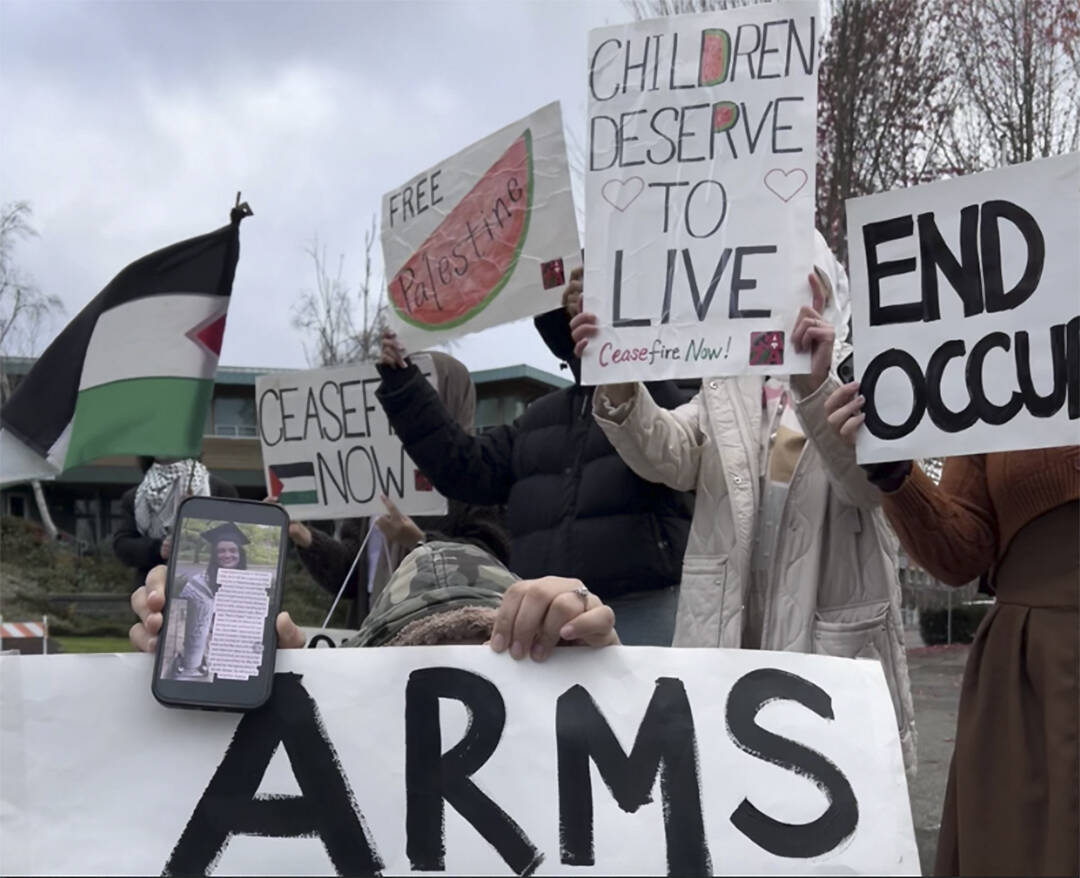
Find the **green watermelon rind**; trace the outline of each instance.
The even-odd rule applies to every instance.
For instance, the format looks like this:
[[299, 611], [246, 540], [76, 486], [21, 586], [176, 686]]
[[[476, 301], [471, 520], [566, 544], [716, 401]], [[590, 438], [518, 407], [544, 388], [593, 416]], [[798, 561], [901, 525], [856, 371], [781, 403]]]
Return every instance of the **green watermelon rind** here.
[[445, 323], [435, 324], [421, 322], [408, 316], [392, 298], [388, 297], [399, 317], [404, 322], [419, 329], [430, 332], [438, 332], [456, 327], [471, 320], [493, 302], [515, 272], [522, 250], [528, 234], [533, 203], [534, 185], [534, 173], [531, 129], [526, 128], [524, 133], [527, 155], [527, 197], [526, 212], [522, 229], [513, 255], [509, 262], [507, 269], [481, 302], [459, 317]]

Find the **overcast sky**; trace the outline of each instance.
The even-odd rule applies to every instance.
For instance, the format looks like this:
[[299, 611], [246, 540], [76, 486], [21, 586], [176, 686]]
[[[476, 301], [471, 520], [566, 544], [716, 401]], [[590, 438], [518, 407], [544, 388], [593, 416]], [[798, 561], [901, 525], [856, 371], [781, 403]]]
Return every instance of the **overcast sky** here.
[[[20, 246], [16, 262], [47, 292], [61, 296], [70, 319], [126, 264], [156, 248], [223, 226], [237, 189], [256, 212], [242, 226], [241, 251], [221, 364], [291, 368], [305, 365], [301, 336], [289, 323], [298, 292], [313, 285], [314, 275], [304, 247], [317, 235], [332, 256], [344, 252], [348, 281], [360, 276], [363, 234], [384, 192], [434, 163], [552, 100], [561, 100], [567, 128], [584, 142], [586, 33], [590, 28], [630, 20], [630, 11], [617, 0], [491, 0], [487, 2], [388, 0], [312, 2], [77, 2], [0, 0], [0, 201], [31, 201], [40, 237]], [[525, 362], [555, 373], [558, 367], [528, 321], [463, 338], [452, 352], [472, 370]], [[63, 326], [61, 319], [38, 349]]]

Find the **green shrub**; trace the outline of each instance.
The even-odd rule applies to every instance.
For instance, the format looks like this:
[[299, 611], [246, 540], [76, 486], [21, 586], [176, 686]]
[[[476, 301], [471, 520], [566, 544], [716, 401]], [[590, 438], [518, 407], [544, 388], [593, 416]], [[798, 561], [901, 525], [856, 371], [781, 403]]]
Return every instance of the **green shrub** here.
[[[978, 628], [989, 609], [993, 601], [965, 603], [955, 606], [952, 611], [952, 643], [971, 643]], [[948, 616], [948, 609], [924, 609], [920, 611], [919, 624], [923, 641], [927, 645], [936, 645], [949, 643]]]

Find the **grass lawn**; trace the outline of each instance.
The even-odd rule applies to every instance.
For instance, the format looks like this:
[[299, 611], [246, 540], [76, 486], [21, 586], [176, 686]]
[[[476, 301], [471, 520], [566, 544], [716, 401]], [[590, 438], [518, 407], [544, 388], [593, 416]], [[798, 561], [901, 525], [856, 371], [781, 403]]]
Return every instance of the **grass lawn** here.
[[63, 647], [65, 653], [94, 653], [131, 652], [133, 649], [127, 637], [70, 636], [60, 636], [49, 638], [56, 641]]

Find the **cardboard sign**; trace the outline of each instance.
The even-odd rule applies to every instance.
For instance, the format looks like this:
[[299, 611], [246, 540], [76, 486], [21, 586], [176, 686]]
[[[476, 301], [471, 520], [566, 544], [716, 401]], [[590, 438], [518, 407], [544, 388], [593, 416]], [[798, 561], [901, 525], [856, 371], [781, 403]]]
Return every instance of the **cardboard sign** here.
[[1080, 152], [974, 175], [847, 201], [856, 374], [865, 398], [865, 428], [858, 431], [857, 458], [862, 463], [1072, 445], [1080, 441], [1080, 166]]
[[0, 658], [2, 786], [0, 868], [3, 874], [176, 875], [414, 874], [529, 875], [920, 874], [895, 716], [878, 662], [769, 652], [615, 647], [602, 650], [563, 648], [544, 665], [514, 661], [482, 646], [282, 651], [278, 655], [274, 694], [266, 708], [246, 715], [165, 709], [150, 696], [150, 656], [121, 655]]
[[322, 628], [311, 626], [299, 626], [305, 638], [305, 648], [337, 648], [359, 633], [357, 629]]
[[561, 306], [561, 294], [572, 269], [580, 265], [580, 248], [559, 104], [555, 102], [498, 131], [422, 173], [383, 196], [381, 234], [392, 323], [408, 349], [423, 348], [485, 328], [534, 315]]
[[601, 331], [584, 352], [583, 377], [589, 383], [748, 373], [795, 374], [809, 371], [809, 355], [797, 355], [789, 343], [799, 307], [812, 301], [807, 279], [813, 260], [818, 42], [821, 27], [813, 0], [789, 0], [714, 13], [672, 16], [590, 31], [588, 64], [589, 130], [586, 176], [586, 306], [598, 315]]
[[[257, 416], [268, 495], [277, 496], [294, 519], [314, 520], [383, 515], [387, 511], [380, 497], [385, 494], [403, 513], [411, 515], [446, 514], [447, 504], [407, 455], [374, 394], [382, 381], [374, 364], [356, 364], [344, 367], [263, 375], [256, 382]], [[432, 358], [422, 355], [412, 358], [431, 383], [436, 385]]]

